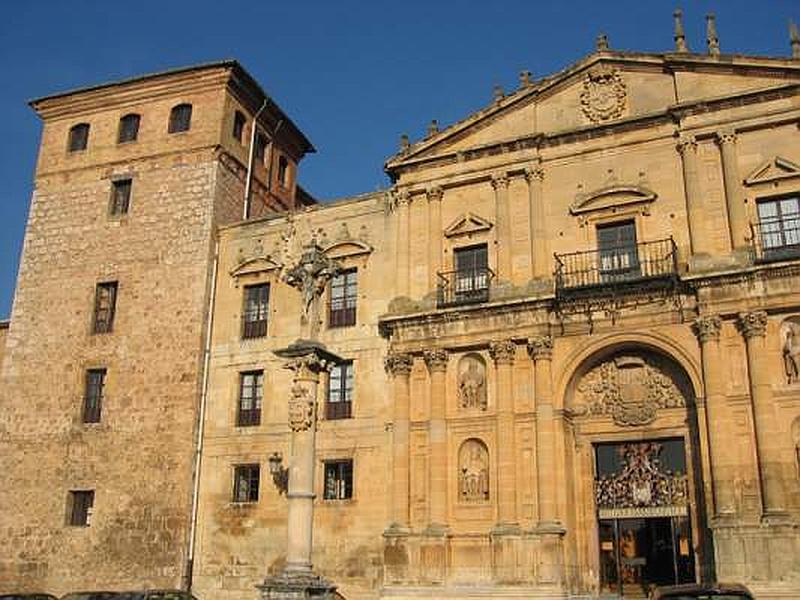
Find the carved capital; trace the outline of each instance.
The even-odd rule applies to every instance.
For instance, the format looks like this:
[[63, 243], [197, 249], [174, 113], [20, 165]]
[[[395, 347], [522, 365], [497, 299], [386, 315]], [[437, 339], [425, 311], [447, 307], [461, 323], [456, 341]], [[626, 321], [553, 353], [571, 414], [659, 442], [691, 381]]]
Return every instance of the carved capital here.
[[444, 349], [429, 349], [431, 350], [424, 350], [423, 357], [427, 367], [431, 373], [436, 372], [444, 372], [446, 369], [448, 361], [448, 352]]
[[536, 182], [541, 183], [544, 178], [544, 170], [539, 166], [531, 167], [525, 168], [524, 174], [526, 181], [530, 184]]
[[406, 188], [397, 188], [393, 190], [392, 195], [393, 204], [396, 206], [408, 206], [411, 201], [411, 196], [409, 190]]
[[516, 350], [516, 344], [511, 340], [498, 340], [496, 341], [491, 341], [489, 345], [489, 353], [496, 364], [513, 364]]
[[763, 337], [766, 335], [767, 317], [767, 312], [760, 310], [755, 311], [739, 313], [738, 317], [739, 319], [738, 324], [741, 332], [745, 339], [757, 337]]
[[330, 370], [334, 366], [333, 362], [315, 353], [309, 353], [301, 356], [295, 357], [288, 361], [284, 368], [294, 371], [294, 381], [305, 380], [317, 381], [319, 373]]
[[695, 136], [686, 134], [680, 136], [678, 141], [676, 145], [678, 152], [685, 156], [687, 152], [696, 152], [697, 148], [697, 142]]
[[716, 132], [715, 136], [717, 142], [720, 146], [728, 144], [735, 144], [737, 140], [737, 134], [732, 130], [726, 130], [722, 131]]
[[443, 189], [439, 186], [432, 186], [426, 189], [426, 194], [427, 200], [430, 202], [437, 201], [441, 201], [443, 196]]
[[695, 319], [693, 326], [694, 332], [701, 344], [711, 341], [718, 341], [720, 337], [721, 324], [722, 324], [720, 317], [715, 315], [704, 315]]
[[413, 358], [411, 355], [403, 353], [391, 353], [384, 358], [384, 366], [386, 371], [393, 376], [403, 376], [408, 377], [413, 367]]
[[495, 173], [491, 175], [491, 183], [492, 187], [496, 190], [507, 189], [509, 184], [509, 179], [507, 173], [501, 172], [503, 173]]
[[534, 361], [543, 360], [541, 359], [548, 360], [552, 359], [553, 341], [552, 336], [548, 335], [542, 335], [529, 338], [527, 347], [529, 354]]

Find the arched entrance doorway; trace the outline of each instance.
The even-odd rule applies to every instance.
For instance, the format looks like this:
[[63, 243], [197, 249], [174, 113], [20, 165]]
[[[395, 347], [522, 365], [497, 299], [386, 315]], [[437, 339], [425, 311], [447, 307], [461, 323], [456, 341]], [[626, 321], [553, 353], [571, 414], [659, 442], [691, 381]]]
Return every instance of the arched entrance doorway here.
[[660, 351], [643, 345], [618, 345], [596, 353], [584, 361], [572, 377], [565, 399], [567, 422], [579, 451], [576, 466], [582, 473], [576, 480], [576, 494], [590, 501], [576, 508], [576, 521], [586, 523], [588, 532], [585, 538], [576, 540], [589, 570], [596, 574], [593, 586], [601, 593], [623, 595], [627, 598], [645, 597], [653, 586], [695, 582], [701, 570], [704, 523], [701, 480], [700, 439], [694, 389], [684, 369], [674, 360]]

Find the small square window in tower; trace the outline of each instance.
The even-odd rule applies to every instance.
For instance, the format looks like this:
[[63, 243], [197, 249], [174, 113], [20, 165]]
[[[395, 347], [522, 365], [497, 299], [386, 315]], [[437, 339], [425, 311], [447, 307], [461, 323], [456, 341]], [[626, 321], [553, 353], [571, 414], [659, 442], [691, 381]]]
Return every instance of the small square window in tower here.
[[352, 417], [352, 404], [354, 385], [354, 370], [352, 361], [344, 361], [331, 369], [328, 379], [327, 402], [326, 400], [325, 416], [327, 420], [344, 419]]
[[269, 307], [270, 286], [266, 283], [244, 287], [244, 304], [242, 320], [242, 338], [246, 339], [262, 337], [266, 336], [267, 330]]
[[260, 464], [235, 465], [234, 470], [233, 503], [253, 503], [258, 501], [259, 497], [260, 475]]
[[190, 130], [192, 113], [192, 104], [181, 104], [176, 106], [171, 110], [168, 128], [168, 133], [178, 133]]
[[329, 327], [334, 328], [352, 326], [356, 324], [357, 288], [357, 269], [351, 269], [342, 272], [331, 280], [331, 284], [329, 310]]
[[105, 389], [105, 383], [107, 371], [104, 367], [100, 369], [91, 369], [86, 372], [83, 413], [83, 423], [99, 423], [101, 419], [101, 415]]
[[326, 461], [324, 464], [324, 491], [323, 498], [326, 500], [341, 500], [353, 498], [353, 460], [337, 460], [335, 461]]
[[121, 216], [127, 214], [129, 210], [130, 201], [132, 189], [132, 179], [117, 180], [112, 182], [111, 196], [109, 210], [110, 216], [115, 217]]
[[118, 143], [125, 143], [132, 142], [137, 140], [140, 123], [140, 115], [136, 114], [127, 114], [120, 119], [118, 133]]
[[68, 505], [68, 523], [70, 526], [85, 527], [90, 525], [93, 510], [95, 490], [74, 490], [69, 492]]
[[86, 150], [88, 143], [88, 139], [90, 128], [89, 124], [85, 123], [75, 124], [70, 130], [68, 138], [68, 151], [73, 152]]
[[96, 289], [93, 325], [93, 333], [108, 333], [112, 331], [114, 322], [116, 301], [118, 286], [117, 281], [105, 282], [97, 284]]
[[261, 419], [261, 412], [263, 396], [263, 371], [254, 371], [241, 373], [240, 374], [239, 396], [237, 414], [237, 426], [259, 426]]

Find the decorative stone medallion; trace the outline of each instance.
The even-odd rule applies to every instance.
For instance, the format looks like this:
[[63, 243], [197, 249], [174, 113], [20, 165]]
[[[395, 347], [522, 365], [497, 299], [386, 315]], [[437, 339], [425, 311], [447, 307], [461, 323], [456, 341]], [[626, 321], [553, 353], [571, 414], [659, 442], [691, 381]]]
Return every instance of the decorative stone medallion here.
[[297, 383], [292, 386], [288, 410], [289, 420], [289, 426], [293, 432], [300, 432], [308, 430], [312, 425], [314, 421], [314, 412], [315, 404], [308, 389], [302, 385]]
[[583, 90], [580, 95], [581, 107], [585, 116], [593, 123], [599, 123], [618, 118], [623, 115], [627, 102], [627, 91], [626, 86], [618, 70], [607, 66], [600, 66], [588, 72], [583, 83]]

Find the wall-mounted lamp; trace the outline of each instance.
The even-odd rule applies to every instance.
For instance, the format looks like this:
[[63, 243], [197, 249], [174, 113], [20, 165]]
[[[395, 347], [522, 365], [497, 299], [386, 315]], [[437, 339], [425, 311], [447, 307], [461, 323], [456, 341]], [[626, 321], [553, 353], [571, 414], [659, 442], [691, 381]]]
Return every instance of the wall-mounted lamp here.
[[273, 482], [280, 494], [285, 494], [288, 489], [288, 482], [289, 472], [288, 468], [282, 466], [283, 459], [282, 454], [278, 452], [274, 452], [269, 458], [269, 469], [272, 476]]

